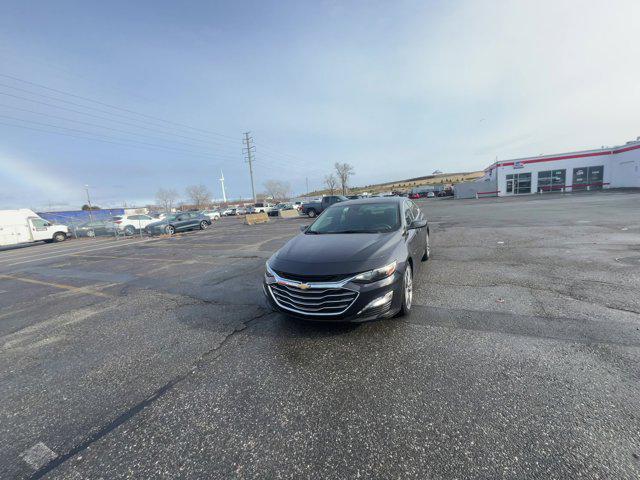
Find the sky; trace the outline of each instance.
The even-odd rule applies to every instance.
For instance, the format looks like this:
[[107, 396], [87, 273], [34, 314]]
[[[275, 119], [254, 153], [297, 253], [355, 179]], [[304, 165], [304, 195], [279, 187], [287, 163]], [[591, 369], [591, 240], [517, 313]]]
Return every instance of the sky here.
[[480, 170], [497, 160], [622, 144], [640, 136], [640, 28], [640, 3], [636, 0], [596, 1], [324, 1], [230, 2], [190, 1], [4, 1], [0, 3], [0, 208], [73, 209], [85, 204], [87, 184], [94, 204], [104, 207], [150, 204], [159, 188], [174, 188], [184, 200], [186, 186], [205, 183], [217, 199], [222, 196], [219, 179], [222, 170], [229, 197], [251, 196], [249, 170], [242, 153], [243, 132], [251, 132], [255, 147], [254, 178], [258, 193], [268, 179], [288, 181], [295, 195], [319, 188], [336, 161], [354, 165], [353, 186], [426, 175], [437, 169], [447, 172]]

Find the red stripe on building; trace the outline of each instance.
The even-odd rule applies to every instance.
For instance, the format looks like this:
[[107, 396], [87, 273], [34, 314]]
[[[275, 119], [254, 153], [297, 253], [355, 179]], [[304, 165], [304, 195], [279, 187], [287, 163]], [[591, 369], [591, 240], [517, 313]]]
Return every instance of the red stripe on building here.
[[611, 150], [587, 153], [566, 155], [560, 156], [541, 158], [537, 159], [537, 158], [526, 160], [518, 160], [495, 164], [487, 168], [487, 170], [492, 170], [497, 167], [512, 166], [517, 162], [524, 164], [545, 162], [570, 159], [591, 157], [608, 155], [622, 153], [640, 148], [640, 145], [634, 145], [632, 146]]

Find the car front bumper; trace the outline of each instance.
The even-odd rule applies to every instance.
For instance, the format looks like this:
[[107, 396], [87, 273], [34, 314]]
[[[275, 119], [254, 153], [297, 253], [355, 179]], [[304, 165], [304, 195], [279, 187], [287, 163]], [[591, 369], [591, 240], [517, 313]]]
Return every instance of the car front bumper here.
[[[361, 322], [392, 317], [400, 310], [402, 299], [402, 274], [396, 271], [393, 275], [382, 280], [366, 284], [351, 282], [344, 283], [340, 288], [335, 288], [336, 291], [349, 291], [357, 294], [349, 306], [344, 310], [338, 313], [328, 313], [304, 311], [282, 300], [283, 297], [276, 292], [282, 279], [264, 275], [263, 292], [273, 309], [292, 317], [313, 321], [336, 322]], [[313, 283], [314, 288], [322, 289], [327, 284]], [[285, 280], [290, 286], [301, 282]], [[298, 294], [304, 295], [301, 290]]]

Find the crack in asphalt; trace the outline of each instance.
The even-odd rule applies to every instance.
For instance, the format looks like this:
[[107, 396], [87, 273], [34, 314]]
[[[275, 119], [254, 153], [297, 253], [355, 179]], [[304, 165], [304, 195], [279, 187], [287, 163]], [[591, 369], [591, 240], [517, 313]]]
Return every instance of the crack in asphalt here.
[[[157, 389], [148, 397], [129, 408], [114, 419], [93, 433], [89, 437], [66, 452], [52, 460], [37, 470], [29, 477], [33, 480], [40, 479], [70, 459], [136, 416], [172, 390], [176, 386], [189, 378], [199, 370], [206, 360], [215, 360], [221, 355], [221, 351], [234, 336], [250, 327], [255, 321], [275, 313], [273, 311], [261, 309], [262, 311], [246, 320], [239, 323], [213, 347], [203, 353], [193, 361], [187, 371], [175, 377]], [[216, 352], [220, 353], [212, 357]]]

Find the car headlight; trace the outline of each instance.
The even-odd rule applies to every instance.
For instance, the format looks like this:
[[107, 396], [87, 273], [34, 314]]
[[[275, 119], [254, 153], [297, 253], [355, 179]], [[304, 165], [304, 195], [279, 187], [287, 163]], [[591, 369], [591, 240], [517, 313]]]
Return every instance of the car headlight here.
[[395, 261], [391, 263], [382, 267], [365, 272], [361, 273], [353, 278], [353, 281], [358, 282], [366, 283], [381, 280], [390, 276], [395, 272], [397, 266], [397, 262]]

